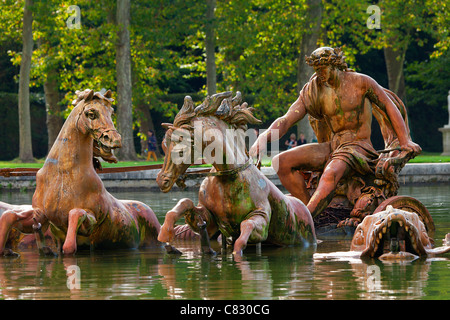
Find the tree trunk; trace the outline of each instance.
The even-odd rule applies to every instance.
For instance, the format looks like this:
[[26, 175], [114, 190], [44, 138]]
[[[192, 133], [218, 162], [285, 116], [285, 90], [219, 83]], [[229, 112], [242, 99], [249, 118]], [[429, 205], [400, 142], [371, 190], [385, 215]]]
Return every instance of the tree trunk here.
[[216, 76], [215, 53], [215, 45], [214, 22], [214, 13], [216, 6], [216, 0], [207, 0], [206, 25], [205, 23], [206, 43], [205, 42], [206, 50], [206, 57], [207, 79], [207, 89], [208, 95], [212, 95], [216, 93]]
[[[302, 38], [298, 60], [297, 83], [297, 91], [299, 92], [308, 81], [314, 72], [313, 68], [307, 65], [304, 58], [306, 55], [310, 55], [317, 47], [317, 41], [319, 37], [320, 29], [322, 18], [322, 5], [321, 0], [308, 0], [308, 9], [306, 23], [308, 32], [306, 32]], [[304, 134], [307, 142], [311, 142], [315, 136], [314, 132], [309, 122], [308, 117], [305, 117], [297, 123], [297, 139], [302, 132]]]
[[33, 0], [26, 0], [24, 5], [23, 26], [23, 32], [22, 37], [23, 41], [23, 45], [20, 69], [18, 100], [19, 124], [19, 157], [22, 162], [34, 162], [32, 147], [31, 131], [30, 110], [29, 88], [31, 61], [33, 49], [33, 37], [32, 26], [33, 18], [31, 8], [30, 8], [33, 4]]
[[116, 61], [117, 83], [117, 122], [118, 130], [122, 136], [122, 148], [118, 150], [117, 155], [120, 160], [137, 160], [134, 144], [133, 134], [132, 103], [131, 59], [129, 26], [130, 22], [130, 0], [117, 0], [117, 9], [116, 13], [118, 29], [118, 41], [116, 47]]
[[59, 94], [57, 82], [57, 75], [55, 69], [50, 69], [47, 75], [47, 78], [44, 84], [44, 90], [46, 106], [46, 119], [48, 138], [48, 150], [49, 152], [58, 135], [62, 127], [64, 121], [62, 117], [59, 102]]
[[388, 77], [389, 89], [398, 95], [401, 100], [405, 103], [406, 95], [405, 82], [403, 69], [404, 63], [405, 58], [406, 48], [394, 51], [391, 47], [387, 47], [383, 49], [385, 58]]

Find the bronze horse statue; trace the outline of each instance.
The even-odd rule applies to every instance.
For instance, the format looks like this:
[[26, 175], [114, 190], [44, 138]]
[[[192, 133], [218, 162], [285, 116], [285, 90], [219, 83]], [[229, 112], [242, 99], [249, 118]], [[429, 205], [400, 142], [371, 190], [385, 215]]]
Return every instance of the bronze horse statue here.
[[109, 248], [135, 248], [159, 244], [157, 238], [160, 228], [160, 224], [151, 208], [145, 204], [137, 201], [118, 200], [106, 190], [94, 167], [94, 156], [100, 157], [109, 162], [118, 162], [112, 151], [121, 147], [121, 137], [114, 126], [112, 119], [113, 111], [111, 94], [109, 90], [104, 94], [89, 89], [76, 92], [78, 98], [72, 102], [75, 106], [66, 120], [42, 167], [38, 172], [36, 178], [36, 187], [31, 206], [17, 206], [1, 205], [4, 211], [0, 218], [0, 254], [13, 254], [11, 250], [5, 249], [5, 245], [11, 230], [15, 229], [25, 234], [36, 233], [39, 248], [46, 248], [43, 235], [49, 227], [58, 244], [59, 249], [65, 254], [74, 254], [78, 247]]
[[229, 133], [246, 131], [248, 122], [253, 125], [261, 122], [252, 115], [252, 108], [243, 103], [239, 91], [233, 99], [231, 92], [223, 92], [206, 98], [202, 104], [195, 108], [192, 98], [186, 95], [182, 108], [176, 116], [173, 124], [162, 124], [167, 130], [164, 138], [165, 152], [164, 164], [157, 177], [157, 182], [162, 192], [168, 192], [178, 180], [197, 159], [196, 154], [202, 155], [213, 167], [200, 186], [199, 195], [199, 202], [196, 207], [191, 199], [181, 199], [176, 206], [166, 214], [164, 223], [159, 233], [158, 240], [169, 243], [175, 238], [174, 223], [183, 216], [194, 231], [201, 234], [201, 227], [206, 227], [207, 234], [210, 238], [220, 231], [223, 236], [234, 241], [233, 253], [240, 256], [248, 243], [268, 243], [278, 245], [308, 245], [316, 243], [314, 224], [310, 213], [304, 204], [297, 198], [283, 194], [252, 162], [245, 149], [245, 136], [237, 134], [231, 139]]

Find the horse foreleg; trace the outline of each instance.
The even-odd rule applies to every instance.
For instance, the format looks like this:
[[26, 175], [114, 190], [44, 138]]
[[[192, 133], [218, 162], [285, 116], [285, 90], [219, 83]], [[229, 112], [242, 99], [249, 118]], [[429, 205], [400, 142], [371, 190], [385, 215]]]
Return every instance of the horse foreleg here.
[[1, 215], [0, 220], [0, 254], [5, 255], [17, 255], [10, 250], [12, 249], [5, 249], [5, 245], [9, 235], [11, 228], [15, 228], [21, 232], [30, 234], [34, 232], [33, 225], [36, 223], [43, 223], [47, 228], [48, 222], [44, 215], [39, 215], [33, 208], [21, 211], [12, 209], [6, 211]]
[[42, 231], [42, 227], [41, 222], [40, 224], [34, 216], [33, 218], [34, 222], [32, 226], [35, 235], [37, 246], [38, 248], [40, 253], [47, 256], [57, 256], [57, 254], [52, 251], [50, 247], [46, 246], [46, 242], [44, 232]]
[[89, 234], [92, 228], [96, 221], [95, 217], [91, 214], [82, 209], [76, 209], [69, 210], [68, 219], [68, 227], [65, 241], [63, 247], [63, 254], [74, 254], [77, 249], [76, 237], [79, 229], [83, 224], [83, 233]]
[[185, 217], [188, 224], [194, 232], [201, 232], [197, 224], [200, 223], [206, 222], [207, 226], [206, 230], [210, 236], [217, 231], [217, 227], [212, 220], [211, 215], [203, 205], [195, 206], [192, 200], [187, 198], [184, 198], [179, 201], [173, 209], [166, 213], [165, 219], [157, 239], [161, 242], [170, 242], [174, 240], [176, 235], [175, 232], [175, 224], [180, 218]]
[[160, 230], [158, 237], [158, 241], [166, 243], [173, 241], [175, 237], [175, 228], [174, 228], [176, 221], [183, 217], [186, 211], [190, 210], [195, 206], [192, 200], [186, 198], [180, 200], [174, 208], [166, 213], [164, 222]]
[[[211, 216], [211, 213], [202, 205], [195, 206], [192, 200], [186, 198], [181, 200], [180, 200], [174, 208], [166, 214], [164, 222], [159, 234], [158, 239], [159, 241], [168, 243], [174, 240], [176, 235], [175, 232], [175, 222], [184, 216], [187, 223], [193, 231], [200, 234], [202, 249], [203, 253], [216, 253], [210, 248], [209, 241], [210, 237], [217, 232], [218, 228]], [[175, 248], [169, 247], [168, 250], [172, 250]]]
[[247, 245], [248, 242], [259, 243], [267, 239], [268, 231], [269, 215], [265, 213], [261, 212], [252, 212], [251, 217], [241, 222], [240, 227], [240, 235], [234, 243], [233, 254], [241, 257], [243, 251]]
[[215, 255], [216, 253], [210, 246], [210, 238], [206, 229], [207, 227], [207, 225], [205, 221], [202, 221], [197, 224], [201, 238], [201, 245], [202, 253]]

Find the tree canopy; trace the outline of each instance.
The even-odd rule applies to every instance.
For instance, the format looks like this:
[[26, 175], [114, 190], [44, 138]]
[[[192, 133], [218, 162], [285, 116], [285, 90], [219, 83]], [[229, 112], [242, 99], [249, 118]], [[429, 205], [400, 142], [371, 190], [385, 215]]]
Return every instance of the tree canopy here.
[[[257, 109], [256, 114], [267, 124], [282, 114], [297, 97], [299, 88], [298, 65], [305, 62], [300, 49], [304, 40], [310, 37], [315, 20], [320, 22], [316, 45], [341, 46], [346, 54], [349, 66], [357, 71], [368, 74], [380, 83], [396, 91], [402, 90], [395, 82], [404, 83], [404, 99], [409, 110], [413, 137], [426, 151], [440, 151], [442, 147], [438, 128], [446, 123], [446, 102], [448, 91], [449, 27], [450, 23], [448, 3], [433, 0], [419, 1], [380, 0], [376, 4], [380, 9], [380, 29], [368, 29], [367, 20], [371, 14], [366, 11], [373, 1], [359, 0], [340, 1], [334, 0], [317, 1], [323, 9], [320, 18], [314, 15], [308, 20], [313, 1], [303, 0], [236, 0], [216, 1], [213, 18], [206, 13], [212, 2], [196, 0], [131, 0], [129, 33], [130, 41], [134, 144], [139, 147], [140, 139], [146, 139], [147, 129], [155, 129], [160, 140], [163, 133], [157, 123], [172, 120], [185, 95], [190, 95], [199, 103], [207, 93], [207, 41], [208, 26], [213, 26], [215, 45], [214, 56], [217, 91], [229, 90], [242, 92], [245, 100]], [[117, 1], [113, 0], [90, 1], [80, 0], [76, 2], [80, 15], [80, 27], [68, 27], [74, 13], [70, 8], [74, 2], [62, 0], [48, 0], [33, 2], [33, 50], [30, 74], [30, 95], [44, 97], [47, 113], [47, 125], [51, 128], [51, 115], [62, 120], [70, 112], [75, 90], [88, 88], [117, 90], [116, 55], [119, 27], [116, 20]], [[0, 89], [6, 92], [17, 92], [22, 51], [23, 16], [24, 0], [6, 0], [0, 2], [1, 16], [0, 53], [1, 79], [5, 80]], [[434, 128], [424, 125], [421, 109], [425, 106]], [[54, 127], [60, 126], [61, 121], [56, 121]]]

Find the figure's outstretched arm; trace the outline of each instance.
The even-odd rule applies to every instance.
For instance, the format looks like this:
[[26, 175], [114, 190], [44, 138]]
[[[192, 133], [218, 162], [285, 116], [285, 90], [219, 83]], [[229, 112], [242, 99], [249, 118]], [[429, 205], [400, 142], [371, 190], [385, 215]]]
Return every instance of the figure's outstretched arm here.
[[275, 141], [285, 135], [289, 129], [296, 123], [302, 119], [306, 114], [306, 109], [303, 103], [301, 96], [290, 106], [290, 108], [286, 114], [276, 119], [269, 127], [265, 132], [261, 134], [251, 148], [249, 152], [250, 156], [256, 156], [264, 151], [268, 142]]
[[398, 138], [398, 140], [403, 150], [412, 151], [415, 155], [420, 153], [421, 149], [419, 145], [413, 142], [410, 137], [404, 120], [400, 112], [396, 106], [393, 102], [387, 95], [383, 89], [376, 81], [369, 77], [367, 77], [367, 97], [380, 108], [380, 109], [386, 113]]

